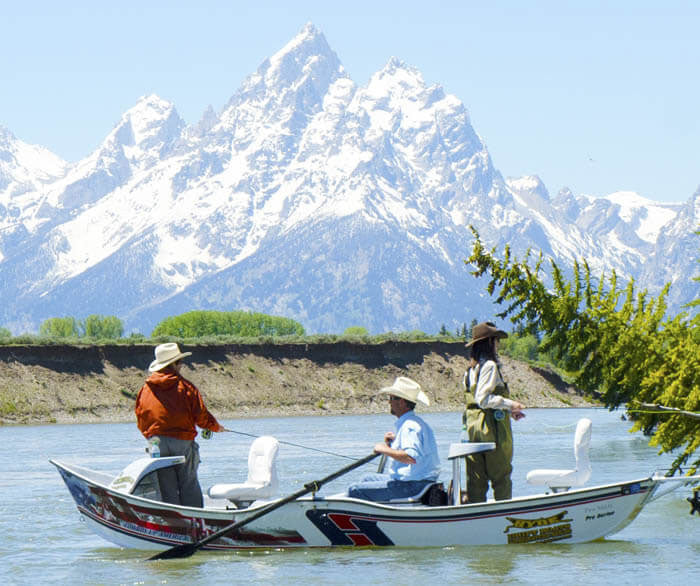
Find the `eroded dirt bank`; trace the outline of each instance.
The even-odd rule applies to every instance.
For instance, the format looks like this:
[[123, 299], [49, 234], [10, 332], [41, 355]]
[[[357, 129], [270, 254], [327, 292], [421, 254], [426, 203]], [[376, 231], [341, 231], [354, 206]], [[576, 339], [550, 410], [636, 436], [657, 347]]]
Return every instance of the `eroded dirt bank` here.
[[[193, 352], [182, 373], [200, 388], [211, 411], [220, 418], [311, 414], [376, 413], [387, 411], [386, 401], [374, 397], [376, 390], [391, 383], [396, 376], [405, 375], [417, 380], [431, 397], [432, 406], [421, 411], [460, 410], [463, 404], [461, 382], [466, 365], [464, 344], [439, 342], [419, 343], [389, 342], [378, 345], [340, 343], [324, 344], [180, 346], [184, 350]], [[112, 346], [0, 346], [0, 423], [13, 424], [133, 421], [134, 396], [147, 376], [146, 370], [153, 357], [153, 345]], [[513, 396], [530, 407], [560, 407], [590, 405], [589, 401], [551, 372], [503, 357], [502, 369]]]

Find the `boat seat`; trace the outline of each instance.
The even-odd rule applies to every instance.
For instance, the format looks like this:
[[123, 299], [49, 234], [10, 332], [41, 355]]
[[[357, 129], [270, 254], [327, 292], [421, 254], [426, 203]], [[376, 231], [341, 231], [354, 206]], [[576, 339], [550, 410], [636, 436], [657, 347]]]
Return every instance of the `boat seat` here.
[[381, 502], [394, 505], [399, 504], [415, 504], [419, 503], [432, 506], [436, 506], [439, 504], [446, 504], [446, 492], [445, 495], [445, 502], [438, 503], [433, 501], [438, 497], [429, 498], [431, 497], [431, 489], [437, 496], [440, 492], [444, 493], [444, 487], [443, 483], [437, 481], [426, 485], [416, 494], [409, 497], [404, 497]]
[[109, 485], [109, 488], [129, 494], [160, 500], [160, 491], [157, 479], [151, 474], [160, 469], [182, 464], [186, 461], [185, 456], [156, 457], [147, 457], [141, 458], [131, 463], [116, 476]]
[[271, 436], [261, 436], [253, 441], [249, 450], [248, 463], [248, 475], [245, 482], [232, 484], [216, 484], [210, 487], [207, 493], [212, 499], [227, 499], [239, 507], [244, 506], [256, 500], [270, 498], [276, 495], [279, 484], [276, 463], [279, 447], [279, 443], [277, 439]]
[[592, 471], [589, 456], [589, 450], [592, 427], [592, 421], [587, 418], [581, 418], [577, 424], [574, 439], [574, 451], [576, 467], [572, 469], [538, 469], [528, 472], [526, 478], [528, 483], [534, 485], [546, 485], [555, 492], [566, 491], [573, 487], [583, 486], [589, 479]]

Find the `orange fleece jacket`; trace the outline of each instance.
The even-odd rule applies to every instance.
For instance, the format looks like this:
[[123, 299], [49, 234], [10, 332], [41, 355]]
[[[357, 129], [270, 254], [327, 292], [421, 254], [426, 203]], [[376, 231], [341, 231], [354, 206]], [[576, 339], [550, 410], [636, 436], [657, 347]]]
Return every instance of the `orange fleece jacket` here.
[[175, 373], [158, 371], [150, 375], [137, 395], [135, 410], [138, 428], [147, 439], [158, 434], [185, 440], [192, 440], [197, 436], [196, 426], [216, 432], [224, 429], [207, 409], [199, 391], [193, 384]]

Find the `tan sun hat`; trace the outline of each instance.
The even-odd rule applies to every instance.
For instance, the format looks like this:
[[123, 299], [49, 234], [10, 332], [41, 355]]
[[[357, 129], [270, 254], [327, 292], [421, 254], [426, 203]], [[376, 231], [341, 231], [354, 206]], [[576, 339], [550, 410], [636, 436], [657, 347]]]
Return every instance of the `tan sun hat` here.
[[474, 326], [472, 330], [472, 339], [464, 346], [469, 347], [478, 341], [489, 338], [495, 337], [500, 339], [508, 337], [508, 334], [504, 331], [497, 328], [493, 322], [483, 322]]
[[413, 403], [420, 402], [426, 405], [430, 404], [429, 398], [427, 396], [421, 389], [420, 385], [411, 379], [406, 377], [398, 377], [391, 386], [382, 388], [377, 394], [390, 394], [404, 399]]
[[190, 356], [192, 352], [181, 352], [177, 344], [175, 343], [164, 343], [155, 347], [155, 359], [149, 366], [149, 372], [154, 372], [162, 369], [174, 362], [184, 357]]

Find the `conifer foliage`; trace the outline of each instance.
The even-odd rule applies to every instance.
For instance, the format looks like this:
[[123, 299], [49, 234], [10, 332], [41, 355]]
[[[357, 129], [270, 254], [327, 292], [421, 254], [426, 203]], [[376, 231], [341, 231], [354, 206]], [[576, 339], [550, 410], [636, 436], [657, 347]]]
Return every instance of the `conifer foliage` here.
[[[472, 275], [490, 278], [486, 289], [505, 309], [497, 316], [523, 326], [529, 332], [543, 337], [541, 351], [552, 354], [562, 367], [573, 374], [576, 386], [589, 393], [599, 393], [605, 405], [611, 410], [625, 404], [634, 422], [633, 430], [652, 436], [650, 443], [664, 452], [681, 449], [672, 465], [671, 474], [685, 466], [700, 447], [700, 418], [672, 412], [655, 412], [635, 408], [643, 403], [661, 405], [692, 413], [700, 412], [700, 313], [691, 318], [686, 313], [670, 318], [665, 317], [668, 284], [656, 299], [650, 298], [645, 291], [636, 293], [633, 280], [620, 289], [615, 271], [595, 281], [587, 262], [575, 263], [570, 280], [553, 261], [549, 262], [551, 286], [545, 285], [545, 263], [542, 255], [534, 257], [529, 251], [521, 261], [512, 256], [510, 248], [506, 246], [502, 261], [496, 257], [495, 249], [486, 250], [476, 230], [472, 229], [475, 239], [471, 255], [465, 262], [472, 268]], [[700, 468], [700, 457], [690, 463], [689, 474]], [[690, 306], [700, 305], [699, 299]]]

